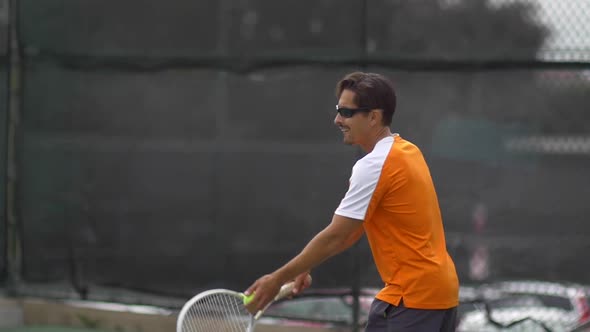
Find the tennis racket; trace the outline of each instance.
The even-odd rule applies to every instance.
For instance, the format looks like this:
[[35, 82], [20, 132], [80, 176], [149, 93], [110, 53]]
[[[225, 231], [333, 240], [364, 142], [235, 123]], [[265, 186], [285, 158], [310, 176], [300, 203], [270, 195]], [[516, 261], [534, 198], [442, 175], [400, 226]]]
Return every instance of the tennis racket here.
[[273, 302], [291, 295], [294, 287], [294, 282], [290, 282], [282, 286], [277, 296], [263, 309], [253, 315], [246, 309], [245, 304], [252, 300], [254, 294], [247, 296], [242, 293], [224, 289], [214, 289], [203, 292], [195, 296], [184, 305], [179, 314], [177, 321], [176, 332], [253, 332], [255, 323], [268, 307]]

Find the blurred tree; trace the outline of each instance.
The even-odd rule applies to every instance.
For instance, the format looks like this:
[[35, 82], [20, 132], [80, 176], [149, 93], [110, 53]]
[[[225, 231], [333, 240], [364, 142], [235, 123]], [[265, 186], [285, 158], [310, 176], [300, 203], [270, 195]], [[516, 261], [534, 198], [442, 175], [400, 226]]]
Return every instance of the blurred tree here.
[[243, 0], [231, 7], [231, 24], [228, 31], [230, 46], [235, 52], [263, 54], [270, 52], [293, 52], [317, 56], [317, 49], [330, 50], [332, 55], [353, 55], [362, 51], [362, 34], [366, 25], [371, 53], [399, 58], [458, 59], [472, 60], [507, 59], [533, 59], [547, 35], [547, 29], [535, 20], [535, 8], [533, 4], [515, 1], [500, 5], [492, 5], [489, 0], [414, 0], [373, 0], [366, 2], [366, 14], [362, 1], [342, 1], [328, 0], [316, 1], [303, 5], [298, 0], [287, 0], [279, 2], [260, 0]]
[[493, 6], [489, 0], [423, 1], [385, 0], [371, 3], [370, 18], [371, 26], [370, 35], [372, 51], [376, 54], [413, 59], [432, 59], [437, 60], [446, 59], [476, 61], [481, 60], [495, 60], [534, 59], [547, 34], [547, 29], [535, 20], [535, 7], [530, 3], [514, 1], [502, 6], [498, 5]]
[[[379, 58], [410, 60], [438, 61], [445, 60], [472, 62], [487, 61], [534, 60], [549, 33], [547, 28], [536, 20], [536, 7], [531, 3], [517, 1], [495, 4], [488, 0], [456, 0], [424, 1], [381, 0], [367, 2], [366, 18], [361, 2], [318, 1], [305, 6], [296, 1], [283, 2], [279, 5], [272, 1], [244, 0], [233, 8], [228, 37], [230, 52], [242, 55], [315, 56], [352, 57], [362, 54], [365, 46], [370, 55]], [[410, 74], [396, 72], [390, 73], [401, 90], [400, 107], [409, 110], [400, 112], [398, 123], [414, 132], [431, 133], [444, 116], [451, 114], [482, 118], [500, 123], [530, 122], [531, 112], [544, 112], [543, 103], [539, 103], [537, 84], [533, 71], [483, 72], [456, 73], [457, 68], [449, 67], [449, 72], [423, 73], [415, 70]], [[300, 128], [306, 128], [306, 138], [324, 138], [326, 126], [310, 123], [307, 119], [318, 116], [318, 107], [326, 108], [332, 98], [330, 87], [319, 92], [316, 84], [310, 85], [310, 74], [299, 74], [268, 80], [260, 79], [249, 86], [258, 86], [257, 91], [245, 90], [243, 81], [230, 87], [232, 103], [247, 105], [248, 101], [265, 100], [265, 106], [247, 107], [257, 115], [256, 123], [240, 123], [250, 129], [243, 136], [273, 138], [301, 137]], [[260, 120], [264, 118], [274, 119], [273, 113], [284, 106], [285, 99], [292, 102], [298, 116], [282, 123]], [[339, 78], [340, 72], [320, 73], [324, 79], [312, 79], [325, 87]], [[244, 120], [243, 107], [230, 107], [232, 122], [253, 121], [251, 116]], [[427, 143], [429, 137], [417, 138], [419, 143]], [[364, 46], [362, 32], [366, 29], [368, 35]], [[292, 96], [295, 91], [301, 95], [297, 99]]]
[[311, 56], [324, 54], [335, 55], [353, 55], [360, 50], [360, 44], [363, 20], [361, 1], [349, 1], [323, 0], [302, 2], [298, 0], [271, 1], [265, 0], [242, 0], [234, 3], [231, 12], [231, 24], [228, 31], [228, 45], [232, 53], [242, 55], [259, 54], [267, 54], [288, 56], [301, 55]]
[[[375, 21], [382, 22], [371, 30], [371, 52], [377, 56], [390, 56], [413, 60], [435, 61], [448, 60], [475, 63], [482, 61], [495, 61], [534, 60], [549, 33], [548, 29], [536, 20], [536, 9], [532, 3], [513, 1], [499, 5], [488, 0], [392, 1], [380, 1], [381, 8], [372, 7], [371, 14]], [[404, 75], [400, 87], [409, 86], [406, 109], [415, 110], [401, 116], [408, 124], [418, 124], [414, 131], [430, 133], [441, 120], [449, 115], [464, 117], [478, 118], [501, 123], [530, 122], [530, 110], [538, 110], [537, 105], [525, 105], [539, 99], [530, 97], [537, 93], [534, 73], [530, 71], [496, 71], [456, 72], [457, 68], [449, 67], [449, 73], [442, 72]], [[428, 136], [423, 143], [430, 141]]]

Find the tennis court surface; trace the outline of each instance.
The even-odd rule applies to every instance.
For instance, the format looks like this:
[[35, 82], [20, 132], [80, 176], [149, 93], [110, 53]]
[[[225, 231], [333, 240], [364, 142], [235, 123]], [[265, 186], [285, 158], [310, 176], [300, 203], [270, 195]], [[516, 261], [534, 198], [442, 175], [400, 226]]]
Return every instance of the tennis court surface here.
[[105, 330], [88, 329], [80, 328], [72, 328], [56, 326], [29, 326], [31, 327], [6, 328], [0, 329], [0, 332], [108, 332]]

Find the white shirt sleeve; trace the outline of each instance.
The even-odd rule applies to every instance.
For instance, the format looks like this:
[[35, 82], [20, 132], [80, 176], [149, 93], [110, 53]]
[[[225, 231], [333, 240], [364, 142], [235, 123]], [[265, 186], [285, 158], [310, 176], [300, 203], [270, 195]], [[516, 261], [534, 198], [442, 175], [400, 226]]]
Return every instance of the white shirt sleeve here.
[[336, 210], [335, 214], [353, 219], [364, 220], [367, 210], [381, 174], [383, 162], [375, 162], [371, 158], [359, 160], [353, 167], [349, 188], [345, 196]]

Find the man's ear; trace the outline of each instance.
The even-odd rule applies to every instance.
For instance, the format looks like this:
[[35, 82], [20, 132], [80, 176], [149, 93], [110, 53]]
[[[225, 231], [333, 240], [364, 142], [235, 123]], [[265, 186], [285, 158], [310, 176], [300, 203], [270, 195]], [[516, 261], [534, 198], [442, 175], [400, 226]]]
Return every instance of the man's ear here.
[[381, 123], [383, 114], [381, 110], [373, 110], [372, 112], [371, 110], [370, 116], [371, 124], [374, 125]]

